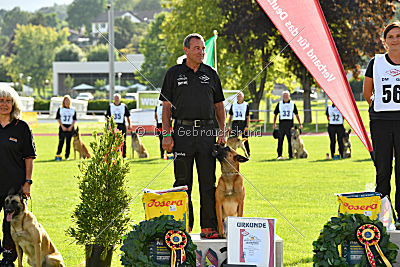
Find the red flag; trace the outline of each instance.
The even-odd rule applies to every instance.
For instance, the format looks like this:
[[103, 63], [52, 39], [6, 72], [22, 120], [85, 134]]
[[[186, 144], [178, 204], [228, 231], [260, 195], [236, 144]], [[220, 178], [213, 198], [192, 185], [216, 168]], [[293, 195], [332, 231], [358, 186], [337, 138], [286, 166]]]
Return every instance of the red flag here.
[[342, 64], [334, 42], [318, 0], [295, 1], [291, 0], [256, 0], [271, 20], [303, 64], [339, 110], [370, 153], [372, 148], [368, 135], [362, 121]]

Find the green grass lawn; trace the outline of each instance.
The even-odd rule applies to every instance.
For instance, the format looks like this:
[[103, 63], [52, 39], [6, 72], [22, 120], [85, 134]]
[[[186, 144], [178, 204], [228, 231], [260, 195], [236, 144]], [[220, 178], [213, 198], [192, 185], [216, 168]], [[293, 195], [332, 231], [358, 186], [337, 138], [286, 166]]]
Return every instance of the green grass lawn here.
[[[264, 217], [277, 219], [277, 234], [284, 239], [284, 266], [312, 266], [312, 242], [317, 238], [320, 231], [329, 218], [336, 215], [338, 203], [333, 193], [365, 190], [366, 184], [373, 185], [375, 181], [375, 170], [368, 153], [356, 136], [352, 136], [353, 156], [350, 160], [326, 161], [325, 156], [329, 151], [329, 136], [304, 136], [303, 139], [310, 156], [308, 159], [284, 161], [276, 161], [276, 141], [269, 135], [268, 137], [250, 137], [251, 160], [241, 165], [241, 172], [246, 180], [245, 217]], [[34, 183], [32, 187], [33, 212], [44, 227], [63, 256], [67, 266], [80, 266], [84, 260], [84, 248], [75, 244], [73, 239], [65, 235], [65, 231], [71, 224], [71, 214], [79, 199], [79, 194], [76, 176], [79, 172], [78, 167], [79, 160], [55, 162], [54, 158], [57, 146], [57, 136], [35, 136], [38, 156], [34, 163]], [[159, 160], [158, 137], [143, 137], [143, 141], [150, 155], [150, 159], [141, 159], [129, 160], [130, 166], [128, 190], [134, 199], [129, 207], [133, 225], [144, 219], [144, 212], [141, 199], [142, 195], [141, 190], [158, 175], [157, 179], [147, 187], [153, 189], [171, 188], [174, 180], [172, 164], [162, 172], [171, 161]], [[46, 123], [33, 130], [34, 133], [57, 133], [57, 123]], [[101, 131], [102, 123], [80, 123], [81, 133], [89, 133], [96, 128]], [[193, 190], [193, 196], [195, 211], [199, 210], [199, 199], [197, 181], [195, 173], [195, 186]], [[113, 254], [113, 266], [120, 266], [119, 249]], [[195, 220], [194, 234], [200, 232], [197, 211]], [[93, 137], [84, 135], [83, 139], [87, 146]], [[287, 144], [285, 140], [283, 153], [287, 155]], [[220, 174], [220, 166], [218, 162], [217, 167], [217, 178]], [[129, 136], [127, 143], [130, 148], [131, 140]], [[128, 158], [131, 158], [131, 152], [128, 148]], [[294, 225], [294, 229], [286, 220]]]

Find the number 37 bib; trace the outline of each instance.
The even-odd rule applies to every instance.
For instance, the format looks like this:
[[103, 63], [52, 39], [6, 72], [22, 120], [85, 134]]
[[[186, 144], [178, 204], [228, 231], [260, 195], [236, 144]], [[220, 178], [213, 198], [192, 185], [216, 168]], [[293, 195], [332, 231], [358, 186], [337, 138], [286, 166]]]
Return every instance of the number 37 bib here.
[[374, 98], [374, 110], [378, 112], [381, 111], [400, 111], [400, 66], [396, 66], [389, 63], [387, 61], [384, 54], [375, 54], [375, 60], [373, 69], [374, 91], [375, 89]]

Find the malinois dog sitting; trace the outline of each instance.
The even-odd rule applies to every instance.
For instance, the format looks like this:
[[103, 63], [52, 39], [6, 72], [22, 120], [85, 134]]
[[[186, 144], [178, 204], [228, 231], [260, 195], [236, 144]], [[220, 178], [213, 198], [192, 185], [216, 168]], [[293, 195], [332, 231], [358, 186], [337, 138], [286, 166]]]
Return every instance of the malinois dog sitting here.
[[131, 133], [132, 139], [132, 159], [134, 159], [134, 156], [135, 150], [138, 154], [139, 158], [149, 158], [149, 155], [143, 144], [140, 139], [139, 135], [135, 132], [132, 131]]
[[240, 155], [228, 146], [223, 148], [221, 145], [216, 145], [212, 155], [217, 157], [221, 165], [221, 176], [219, 179], [215, 194], [216, 202], [216, 212], [218, 224], [218, 230], [220, 237], [225, 237], [223, 222], [227, 216], [243, 217], [244, 202], [245, 194], [244, 181], [243, 177], [239, 172], [239, 163], [248, 161], [248, 158]]
[[308, 153], [305, 148], [304, 145], [303, 141], [300, 137], [301, 131], [297, 126], [293, 127], [292, 127], [290, 131], [291, 137], [291, 144], [293, 156], [295, 158], [306, 158], [308, 157]]
[[16, 246], [16, 250], [18, 257], [18, 266], [22, 267], [23, 258], [23, 254], [27, 255], [27, 261], [29, 265], [39, 267], [64, 267], [62, 255], [57, 250], [44, 228], [39, 224], [35, 216], [27, 210], [26, 205], [23, 200], [23, 195], [21, 190], [17, 194], [13, 188], [8, 194], [5, 200], [5, 207], [6, 219], [11, 225], [11, 235]]
[[74, 139], [73, 140], [74, 155], [74, 159], [76, 159], [76, 153], [78, 150], [79, 154], [79, 158], [91, 158], [91, 156], [87, 148], [80, 138], [79, 127], [77, 127], [76, 130], [73, 131], [73, 135], [72, 135]]

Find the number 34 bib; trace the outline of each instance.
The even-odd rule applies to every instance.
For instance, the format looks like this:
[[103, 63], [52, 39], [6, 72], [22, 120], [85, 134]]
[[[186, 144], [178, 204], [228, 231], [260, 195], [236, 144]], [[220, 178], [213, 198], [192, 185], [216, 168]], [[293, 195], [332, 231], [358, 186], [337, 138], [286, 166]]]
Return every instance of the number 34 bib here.
[[373, 69], [374, 91], [375, 89], [374, 98], [374, 109], [376, 112], [383, 111], [400, 111], [400, 66], [396, 66], [389, 63], [387, 61], [384, 54], [375, 54], [375, 60]]

